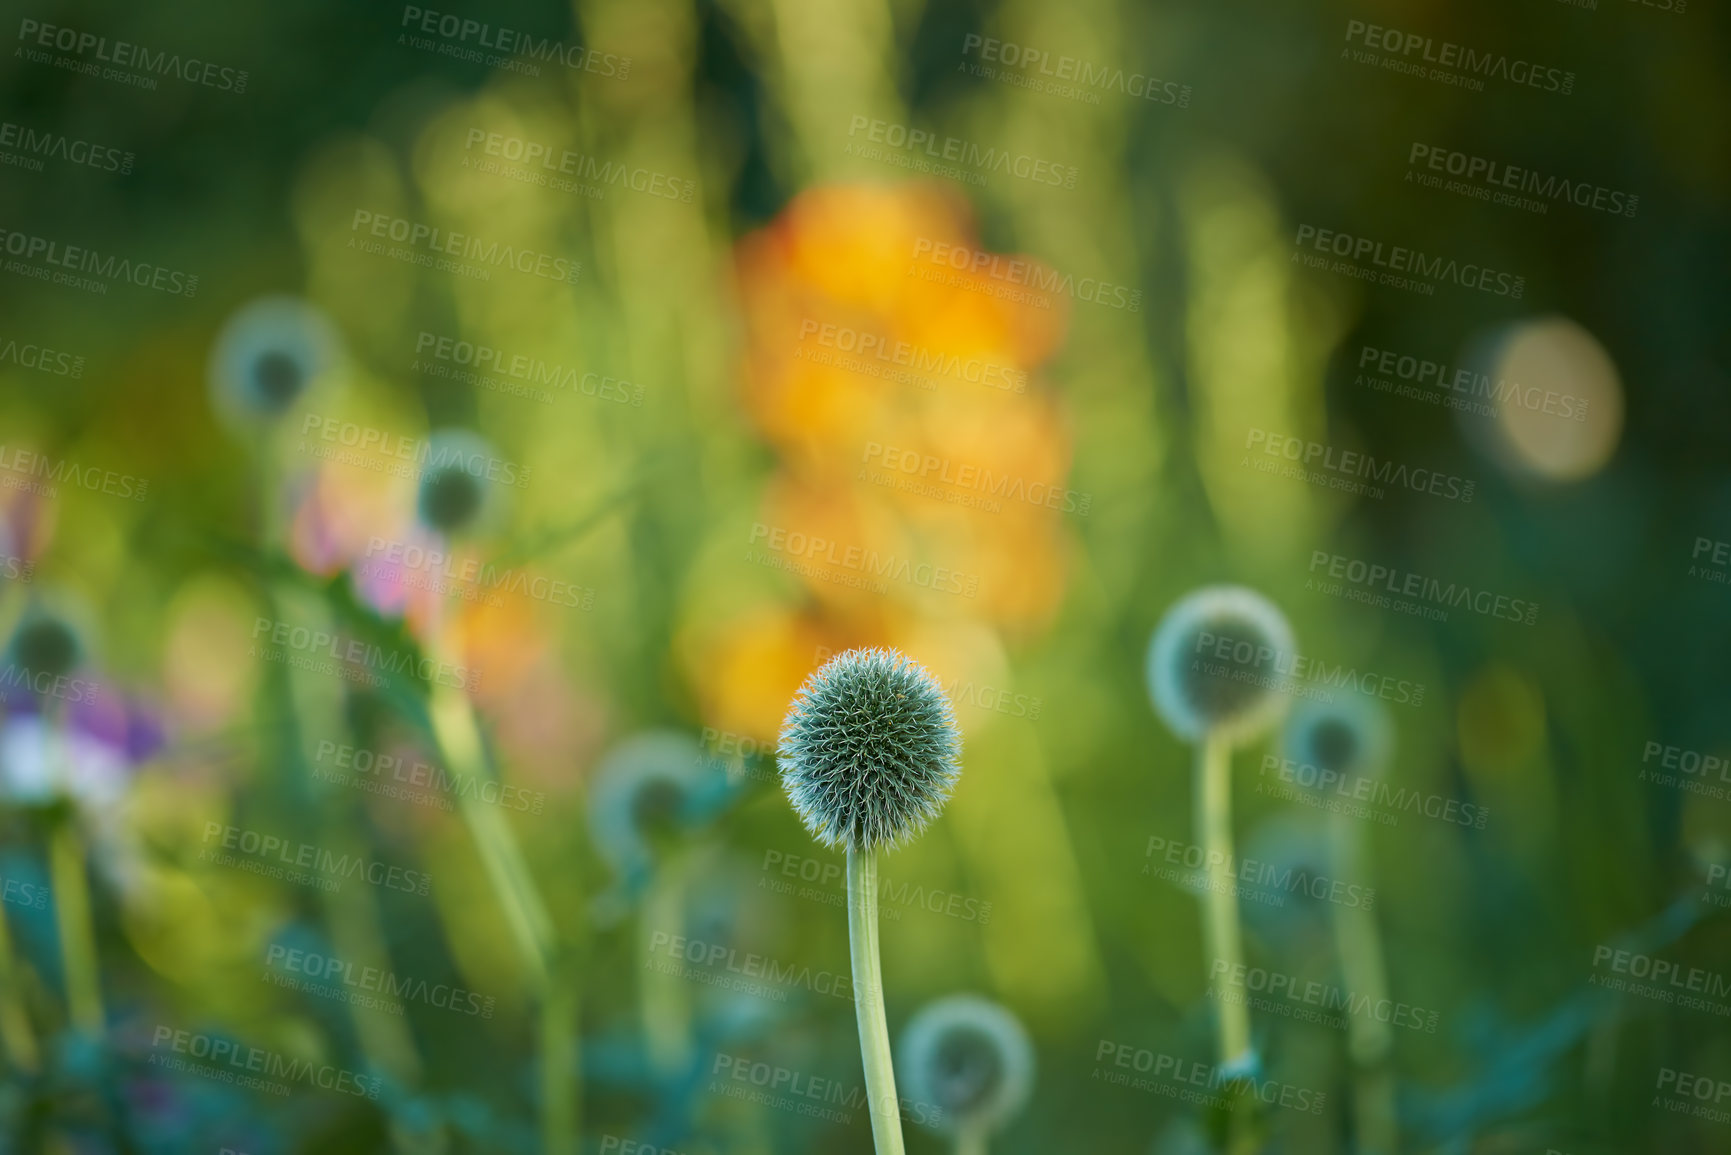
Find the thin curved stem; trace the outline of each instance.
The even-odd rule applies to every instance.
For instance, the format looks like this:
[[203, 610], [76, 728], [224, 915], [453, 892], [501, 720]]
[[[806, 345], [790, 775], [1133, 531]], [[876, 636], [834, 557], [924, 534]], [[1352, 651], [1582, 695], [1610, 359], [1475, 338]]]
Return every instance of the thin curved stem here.
[[[1354, 1014], [1348, 1021], [1348, 1048], [1354, 1071], [1354, 1110], [1361, 1155], [1392, 1155], [1397, 1150], [1398, 1134], [1393, 1082], [1388, 1063], [1393, 1041], [1391, 1027], [1373, 1017]], [[1343, 982], [1351, 997], [1377, 1007], [1386, 997], [1387, 983], [1380, 936], [1373, 911], [1363, 906], [1336, 906], [1331, 919]], [[1357, 820], [1339, 813], [1332, 816], [1331, 839], [1336, 877], [1366, 885], [1370, 882]]]
[[904, 1155], [904, 1145], [882, 994], [880, 957], [878, 943], [878, 875], [875, 851], [849, 848], [847, 859], [847, 869], [850, 948], [855, 1003], [875, 1151], [877, 1155]]
[[[1205, 856], [1206, 888], [1202, 898], [1210, 975], [1232, 976], [1243, 964], [1243, 954], [1237, 892], [1232, 870], [1234, 847], [1231, 819], [1231, 748], [1227, 739], [1210, 733], [1199, 748], [1195, 796], [1196, 826]], [[1251, 1052], [1248, 1004], [1230, 996], [1222, 983], [1217, 1020], [1220, 1062], [1231, 1069], [1248, 1069]]]
[[574, 1036], [577, 1013], [577, 993], [574, 984], [557, 971], [540, 999], [539, 1036], [542, 1084], [540, 1090], [543, 1106], [541, 1124], [543, 1151], [548, 1155], [575, 1155], [578, 1150], [578, 1123], [581, 1091], [578, 1067], [578, 1049]]
[[[688, 984], [679, 976], [651, 967], [639, 971], [642, 1029], [652, 1066], [662, 1076], [671, 1077], [683, 1071], [690, 1061], [690, 1032], [691, 1010]], [[655, 870], [644, 904], [642, 935], [650, 941], [660, 931], [680, 932], [684, 926], [684, 886], [685, 864], [681, 857], [673, 854]]]
[[[392, 967], [378, 903], [370, 887], [342, 887], [333, 891], [320, 891], [326, 922], [336, 956], [350, 960], [355, 967], [387, 972]], [[358, 1002], [349, 1005], [351, 1025], [362, 1054], [400, 1086], [415, 1087], [420, 1083], [423, 1067], [407, 1020], [392, 1014], [382, 1014]], [[321, 821], [322, 838], [345, 854], [360, 856], [359, 835], [344, 821], [340, 811], [345, 802], [333, 800]], [[395, 1145], [399, 1151], [408, 1149], [400, 1139]]]
[[[510, 828], [498, 811], [481, 801], [479, 790], [468, 789], [459, 798], [459, 811], [473, 838], [485, 872], [498, 898], [521, 958], [537, 990], [545, 989], [553, 946], [553, 925]], [[452, 777], [464, 785], [483, 777], [485, 755], [479, 729], [470, 701], [460, 689], [436, 685], [431, 692], [430, 711], [434, 734]]]
[[33, 1076], [39, 1068], [39, 1051], [23, 996], [23, 973], [15, 955], [4, 911], [0, 909], [0, 1040], [4, 1045], [11, 1064], [16, 1070]]
[[[106, 1030], [90, 891], [86, 875], [85, 848], [78, 828], [79, 814], [75, 805], [64, 810], [53, 821], [48, 840], [50, 874], [55, 900], [59, 944], [61, 949], [69, 1016], [75, 1028], [99, 1038]], [[49, 702], [43, 718], [51, 730], [54, 754], [51, 771], [61, 792], [71, 798], [71, 772], [65, 702]]]
[[106, 1028], [92, 920], [90, 894], [86, 880], [83, 844], [75, 827], [76, 815], [66, 815], [57, 820], [50, 836], [50, 867], [58, 916], [58, 927], [71, 1021], [78, 1029], [99, 1038]]
[[[537, 995], [542, 1149], [549, 1155], [576, 1155], [581, 1122], [580, 1054], [575, 1038], [580, 994], [568, 958], [564, 957], [552, 919], [511, 826], [497, 809], [482, 802], [479, 790], [464, 790], [458, 809], [471, 834], [484, 869]], [[433, 736], [451, 775], [463, 784], [484, 778], [487, 760], [478, 719], [468, 695], [461, 689], [437, 684], [430, 689], [429, 710]], [[428, 652], [443, 659], [443, 602], [439, 602], [427, 630]]]

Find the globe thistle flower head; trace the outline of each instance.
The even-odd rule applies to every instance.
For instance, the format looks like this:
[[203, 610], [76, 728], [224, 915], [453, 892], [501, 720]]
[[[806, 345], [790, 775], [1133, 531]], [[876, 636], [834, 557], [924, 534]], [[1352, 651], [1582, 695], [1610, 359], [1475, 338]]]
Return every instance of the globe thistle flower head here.
[[[1311, 812], [1277, 811], [1254, 827], [1245, 843], [1242, 858], [1231, 864], [1244, 905], [1244, 917], [1267, 940], [1296, 955], [1328, 932], [1327, 903], [1331, 900], [1369, 904], [1370, 899], [1354, 879], [1339, 879], [1327, 826]], [[1330, 889], [1337, 881], [1347, 888], [1338, 894]]]
[[1337, 777], [1327, 779], [1331, 782], [1378, 775], [1384, 769], [1392, 743], [1392, 726], [1385, 709], [1377, 700], [1360, 695], [1344, 696], [1333, 702], [1306, 700], [1295, 707], [1284, 729], [1282, 741], [1284, 758], [1299, 764], [1298, 780], [1305, 785], [1320, 785], [1323, 776], [1304, 772], [1305, 766]]
[[1285, 704], [1279, 693], [1266, 683], [1275, 680], [1295, 649], [1293, 633], [1282, 612], [1262, 595], [1245, 587], [1220, 585], [1201, 588], [1185, 596], [1168, 609], [1152, 637], [1146, 659], [1146, 678], [1155, 709], [1174, 732], [1189, 742], [1213, 734], [1237, 742], [1249, 740], [1276, 721]]
[[84, 646], [76, 629], [65, 617], [48, 610], [37, 608], [27, 612], [16, 628], [6, 650], [6, 664], [15, 675], [22, 675], [33, 681], [44, 674], [49, 681], [71, 674], [84, 661]]
[[635, 875], [648, 871], [658, 852], [685, 824], [692, 802], [702, 785], [701, 752], [695, 740], [675, 730], [652, 730], [626, 739], [608, 752], [595, 772], [588, 814], [592, 837], [599, 852], [620, 874]]
[[323, 312], [301, 298], [275, 294], [255, 300], [235, 312], [225, 324], [213, 347], [208, 368], [209, 383], [218, 411], [234, 425], [264, 424], [281, 416], [307, 391], [311, 384], [338, 360], [342, 344], [337, 330]]
[[932, 1121], [937, 1128], [952, 1133], [965, 1129], [993, 1132], [1026, 1106], [1034, 1079], [1034, 1054], [1028, 1035], [1016, 1016], [996, 1002], [974, 995], [952, 995], [931, 1002], [916, 1013], [903, 1032], [896, 1065], [911, 1101], [939, 1108], [943, 1112]]
[[855, 649], [838, 654], [804, 681], [783, 721], [777, 753], [783, 786], [806, 828], [822, 844], [869, 851], [896, 846], [918, 834], [939, 813], [960, 774], [961, 736], [949, 701], [933, 674], [901, 653], [886, 648]]
[[476, 434], [464, 429], [449, 429], [434, 433], [430, 439], [427, 464], [422, 473], [417, 498], [417, 515], [424, 526], [440, 534], [450, 536], [483, 526], [490, 519], [496, 505], [493, 488], [488, 478], [490, 461], [496, 460], [488, 443]]

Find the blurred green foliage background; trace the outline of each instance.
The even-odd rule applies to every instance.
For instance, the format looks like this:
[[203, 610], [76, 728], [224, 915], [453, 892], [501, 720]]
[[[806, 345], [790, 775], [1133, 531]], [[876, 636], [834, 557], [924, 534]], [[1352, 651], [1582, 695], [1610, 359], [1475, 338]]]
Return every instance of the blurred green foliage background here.
[[[324, 3], [13, 6], [0, 81], [0, 493], [4, 634], [51, 612], [75, 624], [91, 699], [9, 683], [0, 748], [5, 1132], [14, 1151], [86, 1152], [857, 1151], [872, 1149], [863, 1110], [832, 1118], [747, 1096], [754, 1064], [852, 1092], [860, 1080], [838, 857], [809, 840], [774, 781], [774, 729], [803, 676], [849, 645], [898, 645], [949, 687], [966, 740], [962, 785], [925, 838], [885, 859], [884, 973], [891, 1035], [928, 999], [976, 990], [1014, 1010], [1036, 1044], [1032, 1101], [992, 1145], [999, 1152], [1213, 1151], [1220, 1113], [1109, 1078], [1125, 1052], [1215, 1062], [1196, 895], [1153, 874], [1155, 841], [1191, 843], [1191, 753], [1151, 709], [1143, 660], [1161, 613], [1198, 585], [1249, 584], [1284, 611], [1305, 654], [1399, 683], [1389, 781], [1484, 811], [1483, 829], [1415, 814], [1362, 824], [1390, 990], [1437, 1025], [1394, 1034], [1401, 1151], [1587, 1153], [1726, 1150], [1731, 1131], [1663, 1072], [1731, 1081], [1725, 1023], [1728, 779], [1667, 750], [1724, 756], [1727, 718], [1728, 122], [1727, 18], [1710, 4], [1349, 5], [588, 0], [451, 9]], [[224, 419], [211, 351], [240, 306], [278, 293], [326, 316], [341, 350], [276, 420]], [[1325, 1096], [1321, 1111], [1264, 1110], [1241, 1151], [1357, 1151], [1345, 1032], [1252, 1012], [1266, 1077]], [[485, 438], [492, 517], [455, 541], [428, 534], [397, 453], [456, 427]], [[1437, 280], [1417, 291], [1313, 266], [1320, 230], [1521, 276], [1519, 295]], [[1320, 589], [1336, 557], [1536, 604], [1531, 623], [1455, 607], [1440, 619]], [[1244, 852], [1274, 859], [1322, 828], [1322, 812], [1269, 792], [1278, 731], [1237, 754], [1234, 825]], [[1542, 212], [1417, 180], [1454, 153], [1639, 198], [1631, 215], [1544, 196]], [[1331, 982], [1330, 904], [1245, 904], [1248, 956], [1262, 967]], [[1266, 472], [1285, 438], [1471, 482], [1469, 501], [1394, 483], [1379, 495]], [[431, 885], [303, 884], [212, 857], [233, 830], [428, 877]], [[411, 996], [384, 1008], [284, 985], [290, 950], [475, 993], [486, 1015]], [[1588, 401], [1582, 421], [1512, 404], [1459, 412], [1436, 380], [1399, 380], [1401, 356]], [[1398, 71], [1449, 43], [1572, 75], [1567, 94], [1493, 75], [1479, 90]], [[193, 1036], [348, 1073], [373, 1095], [291, 1078], [286, 1092], [225, 1082]], [[1705, 972], [1706, 1006], [1603, 989], [1617, 949]], [[41, 279], [69, 245], [198, 277], [178, 294], [83, 270], [97, 289]], [[607, 794], [608, 763], [682, 765], [672, 809]], [[955, 369], [900, 380], [844, 334], [882, 334]], [[149, 68], [154, 53], [216, 63], [215, 82]], [[558, 59], [496, 48], [506, 29], [565, 46]], [[912, 563], [866, 582], [850, 548]], [[396, 797], [351, 751], [396, 758]], [[963, 468], [1012, 480], [1022, 499], [956, 480]], [[423, 660], [480, 674], [469, 688], [420, 675]], [[524, 576], [491, 598], [467, 563]], [[74, 141], [126, 154], [124, 165], [70, 160]], [[428, 268], [437, 229], [465, 269]], [[910, 1123], [909, 1151], [946, 1150], [948, 1140]], [[1372, 54], [1370, 24], [1415, 47]], [[403, 545], [444, 552], [447, 563], [402, 564]], [[144, 481], [136, 500], [88, 477]], [[458, 347], [498, 351], [484, 373]]]

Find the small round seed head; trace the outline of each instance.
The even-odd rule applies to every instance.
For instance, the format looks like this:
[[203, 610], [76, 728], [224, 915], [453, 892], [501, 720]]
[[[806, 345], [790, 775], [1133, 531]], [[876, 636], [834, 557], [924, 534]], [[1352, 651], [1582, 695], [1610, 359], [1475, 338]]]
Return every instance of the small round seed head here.
[[[1331, 703], [1307, 699], [1295, 707], [1286, 724], [1282, 740], [1284, 757], [1303, 766], [1310, 766], [1348, 779], [1379, 775], [1384, 768], [1392, 743], [1392, 727], [1386, 710], [1376, 699], [1344, 694]], [[1304, 783], [1307, 776], [1300, 773], [1299, 782]]]
[[[1351, 887], [1360, 879], [1339, 879], [1334, 850], [1326, 824], [1318, 821], [1313, 811], [1296, 810], [1276, 811], [1256, 825], [1245, 840], [1241, 859], [1231, 864], [1243, 903], [1243, 917], [1268, 941], [1278, 943], [1283, 951], [1296, 953], [1300, 945], [1327, 932], [1328, 885], [1337, 880]], [[1258, 863], [1255, 880], [1245, 880], [1244, 863]], [[1321, 888], [1315, 885], [1318, 880], [1327, 880]]]
[[1182, 738], [1194, 742], [1212, 733], [1238, 743], [1252, 738], [1276, 720], [1284, 707], [1283, 697], [1265, 681], [1278, 678], [1281, 660], [1296, 649], [1292, 631], [1283, 614], [1260, 593], [1239, 586], [1209, 586], [1191, 592], [1168, 609], [1151, 639], [1146, 660], [1146, 675], [1153, 704], [1165, 723]]
[[952, 1133], [963, 1129], [993, 1132], [1025, 1107], [1034, 1081], [1034, 1054], [1028, 1035], [1016, 1016], [996, 1002], [974, 995], [952, 995], [928, 1003], [909, 1022], [900, 1040], [897, 1068], [905, 1083], [907, 1097], [916, 1103], [940, 1108], [942, 1113], [933, 1120], [934, 1127]]
[[628, 738], [609, 751], [595, 772], [588, 815], [592, 837], [599, 853], [620, 873], [630, 875], [647, 869], [653, 862], [658, 848], [664, 846], [685, 825], [693, 800], [702, 786], [701, 749], [687, 734], [672, 730], [653, 730]]
[[425, 524], [442, 532], [450, 532], [466, 526], [480, 509], [482, 498], [479, 481], [461, 467], [447, 466], [431, 472], [423, 481], [418, 497], [418, 510]]
[[280, 349], [271, 349], [262, 353], [255, 361], [253, 369], [254, 384], [262, 406], [273, 411], [278, 411], [288, 406], [306, 385], [308, 376], [303, 367], [290, 353]]
[[494, 505], [493, 491], [488, 481], [488, 463], [493, 457], [491, 446], [477, 435], [465, 429], [446, 429], [433, 434], [429, 441], [428, 463], [421, 476], [417, 499], [417, 513], [423, 525], [445, 536], [451, 536], [481, 525], [491, 513]]
[[323, 312], [300, 298], [283, 295], [260, 297], [235, 312], [226, 322], [213, 347], [208, 368], [209, 382], [218, 411], [233, 423], [249, 426], [280, 418], [338, 358], [342, 344], [336, 329]]
[[27, 672], [32, 679], [44, 674], [53, 679], [68, 675], [76, 669], [83, 660], [83, 644], [71, 623], [59, 615], [44, 609], [33, 609], [26, 614], [15, 630], [7, 649], [7, 664], [19, 672]]
[[873, 648], [844, 651], [808, 677], [799, 690], [782, 725], [777, 753], [784, 789], [809, 832], [824, 845], [870, 850], [896, 846], [918, 834], [940, 811], [960, 774], [961, 738], [950, 703], [932, 673], [894, 650]]

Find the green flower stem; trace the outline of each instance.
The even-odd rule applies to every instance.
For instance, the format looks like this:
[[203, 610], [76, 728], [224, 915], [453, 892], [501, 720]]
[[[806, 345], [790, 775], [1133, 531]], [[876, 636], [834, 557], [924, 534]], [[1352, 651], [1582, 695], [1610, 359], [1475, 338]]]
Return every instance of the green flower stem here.
[[1398, 1150], [1398, 1131], [1393, 1076], [1385, 1063], [1372, 1068], [1356, 1070], [1354, 1078], [1354, 1118], [1359, 1138], [1358, 1149], [1360, 1155], [1394, 1155]]
[[288, 552], [289, 545], [286, 520], [283, 514], [280, 489], [284, 472], [279, 461], [276, 440], [270, 426], [256, 433], [252, 451], [253, 460], [256, 464], [257, 529], [261, 554], [268, 557], [278, 550]]
[[[389, 952], [383, 937], [381, 919], [376, 898], [368, 887], [345, 887], [322, 893], [322, 902], [335, 953], [362, 968], [373, 968], [382, 974], [390, 969]], [[390, 1014], [381, 1014], [357, 1002], [350, 1007], [350, 1018], [361, 1052], [400, 1085], [411, 1088], [419, 1083], [423, 1067], [406, 1020]], [[333, 816], [323, 824], [325, 838], [339, 846], [345, 855], [361, 857], [357, 839]]]
[[[322, 844], [340, 849], [346, 860], [358, 857], [360, 835], [352, 817], [353, 801], [349, 797], [315, 788], [310, 770], [317, 760], [308, 733], [341, 734], [345, 726], [339, 698], [327, 682], [312, 672], [274, 663], [266, 674], [263, 695], [280, 725], [282, 762], [304, 794], [307, 813]], [[382, 974], [391, 968], [376, 895], [370, 887], [351, 886], [318, 892], [327, 930], [335, 955]], [[366, 1067], [411, 1093], [419, 1084], [424, 1070], [407, 1019], [381, 1013], [357, 1001], [347, 1006], [354, 1043]], [[302, 594], [283, 583], [265, 583], [270, 618], [281, 620], [283, 604], [308, 605]], [[415, 1151], [415, 1136], [410, 1128], [392, 1128], [390, 1149], [402, 1155]], [[271, 547], [261, 545], [261, 554], [268, 555]]]
[[[642, 1026], [651, 1064], [661, 1074], [670, 1075], [683, 1070], [690, 1059], [690, 1028], [691, 1012], [689, 986], [681, 976], [652, 967], [639, 970]], [[641, 933], [650, 940], [657, 931], [681, 933], [684, 921], [685, 864], [681, 856], [673, 854], [656, 869], [645, 899]]]
[[0, 1043], [4, 1044], [12, 1066], [23, 1074], [34, 1074], [39, 1068], [39, 1054], [33, 1030], [22, 997], [22, 973], [17, 962], [4, 912], [0, 909]]
[[957, 1131], [953, 1155], [987, 1155], [988, 1150], [986, 1129], [979, 1126], [963, 1126]]
[[[78, 816], [75, 803], [54, 816], [49, 835], [50, 876], [55, 896], [58, 936], [61, 949], [70, 1020], [79, 1029], [98, 1037], [106, 1030], [89, 890], [85, 872], [85, 851], [77, 828]], [[47, 706], [43, 717], [61, 751], [66, 750], [65, 702], [54, 701]], [[71, 798], [71, 769], [64, 756], [55, 759], [51, 771], [62, 793]]]
[[548, 1155], [577, 1155], [578, 1116], [578, 1050], [574, 1041], [577, 1019], [577, 998], [575, 984], [562, 978], [554, 978], [541, 998], [539, 1036], [542, 1115], [541, 1120], [542, 1150]]
[[[1362, 1155], [1392, 1155], [1397, 1149], [1398, 1131], [1389, 1058], [1393, 1043], [1391, 1026], [1372, 1017], [1354, 1015], [1348, 1021], [1348, 1051], [1354, 1067], [1354, 1112]], [[1373, 911], [1363, 907], [1336, 906], [1331, 921], [1344, 985], [1351, 994], [1373, 1006], [1385, 1000], [1387, 985], [1381, 942]], [[1336, 876], [1368, 885], [1370, 872], [1363, 850], [1361, 833], [1355, 819], [1338, 812], [1331, 817], [1331, 842]]]
[[76, 815], [67, 814], [56, 819], [50, 837], [50, 864], [70, 1015], [73, 1024], [82, 1031], [100, 1038], [105, 1028], [105, 1021], [82, 842], [76, 829]]
[[[519, 846], [500, 812], [480, 801], [478, 791], [463, 791], [458, 809], [470, 830], [491, 885], [498, 896], [522, 959], [539, 990], [547, 985], [553, 938], [552, 922], [530, 876]], [[452, 776], [460, 782], [480, 778], [485, 756], [479, 730], [471, 704], [461, 689], [439, 686], [434, 688], [430, 705], [434, 734]]]
[[[1199, 753], [1195, 796], [1196, 824], [1206, 858], [1207, 889], [1202, 898], [1210, 974], [1223, 965], [1227, 974], [1234, 974], [1243, 961], [1237, 892], [1231, 870], [1234, 848], [1231, 820], [1231, 750], [1229, 740], [1212, 733], [1204, 738]], [[1230, 1067], [1245, 1063], [1251, 1056], [1248, 1005], [1225, 996], [1224, 990], [1219, 999], [1218, 1023], [1219, 1062]]]
[[504, 818], [498, 811], [482, 803], [476, 795], [469, 795], [460, 809], [475, 841], [491, 884], [500, 899], [524, 963], [538, 989], [546, 989], [550, 976], [549, 965], [552, 952], [551, 921], [529, 875], [519, 847]]
[[[550, 1155], [575, 1155], [579, 1130], [579, 1060], [574, 1043], [578, 1000], [577, 987], [568, 965], [555, 966], [555, 928], [512, 830], [497, 809], [481, 802], [478, 790], [462, 792], [460, 809], [538, 995], [541, 1096], [542, 1150]], [[430, 707], [434, 735], [452, 776], [460, 780], [480, 777], [486, 756], [472, 705], [462, 690], [438, 685], [432, 692]]]
[[849, 848], [847, 858], [848, 904], [852, 979], [868, 1101], [876, 1155], [904, 1155], [904, 1144], [882, 993], [881, 968], [878, 941], [878, 877], [876, 851]]

